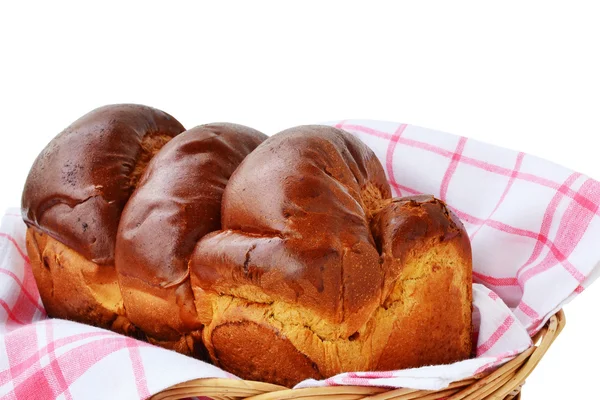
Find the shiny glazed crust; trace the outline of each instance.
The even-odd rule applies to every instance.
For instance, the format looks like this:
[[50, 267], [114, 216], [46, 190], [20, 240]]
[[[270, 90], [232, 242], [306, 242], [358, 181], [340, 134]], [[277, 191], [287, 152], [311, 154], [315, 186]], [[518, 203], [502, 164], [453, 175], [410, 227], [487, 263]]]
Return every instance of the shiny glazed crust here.
[[35, 160], [25, 184], [22, 199], [23, 216], [26, 223], [48, 234], [97, 264], [114, 265], [114, 251], [116, 234], [121, 212], [147, 163], [158, 150], [173, 137], [185, 130], [182, 125], [171, 116], [161, 111], [141, 105], [112, 105], [96, 109], [77, 120], [52, 140]]
[[184, 130], [183, 126], [170, 115], [156, 109], [140, 105], [125, 104], [105, 106], [92, 111], [73, 123], [51, 141], [36, 159], [29, 173], [22, 196], [22, 212], [24, 220], [28, 226], [27, 247], [42, 300], [49, 316], [69, 319], [139, 336], [139, 332], [126, 320], [114, 264], [114, 252], [116, 233], [122, 211], [148, 161], [172, 138]]
[[47, 146], [33, 165], [23, 193], [23, 217], [28, 226], [26, 243], [33, 270], [48, 315], [112, 329], [197, 358], [208, 358], [217, 365], [241, 377], [291, 386], [306, 378], [322, 379], [344, 371], [387, 370], [453, 362], [469, 357], [471, 350], [471, 248], [464, 227], [444, 203], [430, 196], [393, 198], [381, 164], [367, 146], [345, 131], [325, 126], [304, 126], [287, 130], [270, 138], [250, 128], [232, 124], [209, 124], [186, 131], [172, 116], [146, 106], [118, 105], [99, 108], [76, 121]]
[[128, 318], [145, 333], [150, 341], [159, 345], [202, 358], [203, 348], [201, 337], [202, 326], [198, 320], [189, 279], [188, 260], [198, 240], [208, 233], [220, 229], [220, 212], [222, 195], [229, 178], [243, 159], [267, 137], [263, 134], [250, 128], [233, 124], [209, 124], [190, 129], [169, 142], [150, 162], [137, 187], [124, 209], [116, 240], [116, 267]]
[[[205, 236], [194, 249], [190, 269], [197, 310], [204, 327], [203, 338], [213, 363], [242, 376], [290, 386], [307, 377], [322, 378], [346, 371], [395, 369], [451, 362], [469, 357], [471, 349], [471, 254], [469, 241], [463, 226], [441, 201], [428, 196], [393, 200], [382, 168], [373, 153], [356, 138], [333, 127], [304, 126], [285, 131], [268, 139], [246, 158], [231, 178], [224, 194], [222, 208], [222, 230]], [[299, 369], [285, 364], [256, 363], [256, 349], [276, 349], [280, 358], [298, 360]], [[229, 347], [236, 349], [235, 357], [228, 352]]]

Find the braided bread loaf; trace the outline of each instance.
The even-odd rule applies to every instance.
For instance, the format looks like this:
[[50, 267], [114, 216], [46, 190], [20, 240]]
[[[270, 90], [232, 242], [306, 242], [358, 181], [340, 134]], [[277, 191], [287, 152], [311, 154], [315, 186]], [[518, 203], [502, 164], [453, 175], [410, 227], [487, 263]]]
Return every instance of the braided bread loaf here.
[[393, 198], [380, 162], [367, 146], [343, 130], [324, 126], [302, 126], [268, 137], [250, 128], [232, 124], [207, 124], [186, 131], [173, 117], [156, 109], [134, 105], [113, 105], [94, 110], [71, 125], [48, 145], [34, 163], [23, 191], [23, 217], [28, 226], [27, 247], [40, 293], [49, 316], [69, 319], [110, 329], [211, 362], [241, 377], [291, 386], [306, 378], [322, 379], [344, 371], [397, 369], [452, 362], [467, 358], [471, 351], [471, 248], [463, 225], [444, 203], [430, 196]]

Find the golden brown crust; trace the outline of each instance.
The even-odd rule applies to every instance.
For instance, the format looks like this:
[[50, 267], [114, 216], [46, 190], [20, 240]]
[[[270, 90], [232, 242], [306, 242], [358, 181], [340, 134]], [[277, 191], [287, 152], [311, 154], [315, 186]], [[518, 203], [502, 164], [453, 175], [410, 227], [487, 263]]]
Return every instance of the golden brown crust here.
[[[116, 266], [123, 295], [128, 318], [156, 343], [191, 354], [197, 346], [188, 334], [193, 331], [200, 332], [201, 326], [197, 317], [188, 276], [188, 263], [191, 252], [199, 239], [208, 233], [220, 228], [221, 197], [229, 178], [242, 160], [267, 137], [261, 133], [245, 126], [231, 124], [210, 124], [194, 128], [183, 133], [168, 143], [150, 162], [136, 189], [124, 209], [116, 240]], [[186, 344], [192, 345], [188, 350]]]
[[468, 236], [462, 224], [443, 202], [431, 196], [416, 196], [392, 200], [383, 205], [371, 221], [373, 234], [382, 254], [383, 267], [386, 272], [386, 283], [390, 289], [385, 294], [384, 308], [397, 307], [398, 302], [403, 306], [397, 311], [390, 335], [373, 369], [384, 370], [419, 367], [425, 365], [452, 363], [469, 357], [471, 350], [471, 325], [472, 303], [471, 250]]
[[106, 106], [92, 111], [76, 121], [54, 138], [35, 160], [26, 182], [22, 198], [22, 211], [25, 222], [48, 234], [97, 264], [113, 265], [115, 238], [121, 212], [135, 186], [136, 180], [148, 159], [167, 141], [184, 130], [183, 126], [171, 116], [161, 111], [146, 106], [125, 104]]
[[35, 228], [28, 227], [26, 238], [26, 244], [34, 276], [47, 314], [51, 317], [66, 319], [101, 327], [129, 335], [139, 337], [140, 333], [123, 317], [123, 304], [114, 269], [100, 266], [86, 259], [74, 250]]
[[460, 256], [468, 259], [468, 263], [471, 263], [470, 257], [471, 252], [468, 237], [461, 222], [446, 206], [443, 202], [429, 195], [420, 195], [407, 197], [390, 199], [380, 202], [373, 212], [370, 222], [370, 228], [382, 259], [382, 266], [386, 276], [383, 297], [387, 298], [394, 282], [401, 276], [401, 268], [408, 262], [407, 257], [412, 257], [416, 253], [427, 250], [438, 243], [451, 241], [458, 237], [461, 247], [465, 249]]
[[289, 387], [306, 378], [323, 379], [317, 367], [307, 356], [301, 353], [279, 332], [269, 325], [261, 325], [247, 321], [220, 324], [212, 333], [211, 340], [216, 350], [215, 355], [213, 359], [216, 365], [236, 375], [252, 380], [271, 382], [276, 382]]
[[[278, 334], [278, 338], [310, 361], [322, 377], [346, 371], [392, 369], [455, 361], [469, 357], [471, 344], [471, 257], [469, 241], [463, 226], [441, 201], [427, 196], [392, 200], [381, 166], [368, 148], [345, 132], [330, 127], [300, 127], [272, 136], [247, 157], [232, 177], [224, 194], [222, 208], [222, 230], [205, 236], [196, 246], [189, 266], [197, 309], [205, 326], [203, 334], [205, 344], [213, 361], [219, 360], [236, 341], [244, 341], [242, 330], [233, 328], [247, 322]], [[246, 378], [260, 378], [275, 383], [289, 385], [311, 376], [282, 369], [275, 374], [265, 364], [253, 365], [253, 371], [245, 367], [253, 353], [240, 351], [223, 365]], [[215, 336], [222, 326], [226, 326], [227, 335]], [[294, 351], [285, 350], [294, 358]]]

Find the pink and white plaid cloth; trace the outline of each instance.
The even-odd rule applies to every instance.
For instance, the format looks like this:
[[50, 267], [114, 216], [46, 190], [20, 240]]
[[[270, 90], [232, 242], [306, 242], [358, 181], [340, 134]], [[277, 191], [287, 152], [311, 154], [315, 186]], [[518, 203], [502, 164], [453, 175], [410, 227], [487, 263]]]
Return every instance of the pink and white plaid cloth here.
[[[446, 366], [433, 366], [401, 371], [345, 373], [322, 381], [306, 380], [297, 387], [336, 385], [360, 385], [438, 389], [509, 360], [532, 345], [530, 336], [537, 332], [552, 314], [590, 285], [600, 272], [600, 217], [600, 183], [562, 167], [526, 154], [499, 148], [462, 137], [398, 123], [369, 121], [347, 120], [331, 123], [356, 135], [373, 149], [385, 167], [388, 178], [397, 196], [430, 193], [446, 201], [464, 222], [472, 241], [474, 260], [474, 299], [477, 342], [476, 358]], [[69, 399], [112, 398], [116, 399], [145, 398], [176, 383], [200, 377], [235, 377], [211, 365], [104, 330], [67, 321], [47, 319], [30, 268], [24, 245], [25, 228], [17, 209], [10, 209], [3, 218], [0, 230], [0, 399], [56, 398]]]

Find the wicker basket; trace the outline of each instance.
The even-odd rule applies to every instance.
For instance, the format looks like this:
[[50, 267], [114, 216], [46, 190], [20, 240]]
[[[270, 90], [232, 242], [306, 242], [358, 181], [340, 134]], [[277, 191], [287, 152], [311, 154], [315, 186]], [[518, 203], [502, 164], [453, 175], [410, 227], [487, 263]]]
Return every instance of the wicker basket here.
[[355, 400], [359, 399], [386, 400], [400, 400], [417, 399], [421, 400], [446, 399], [451, 400], [506, 399], [520, 399], [520, 390], [526, 379], [536, 366], [565, 325], [565, 317], [562, 310], [550, 318], [547, 324], [533, 339], [536, 345], [494, 371], [481, 374], [465, 380], [454, 383], [441, 391], [428, 391], [409, 389], [392, 389], [372, 387], [341, 386], [295, 389], [260, 382], [229, 379], [198, 379], [175, 385], [153, 396], [152, 400], [172, 400], [198, 396], [207, 396], [216, 400], [227, 399], [277, 400], [292, 399], [314, 400], [323, 398], [333, 400]]

